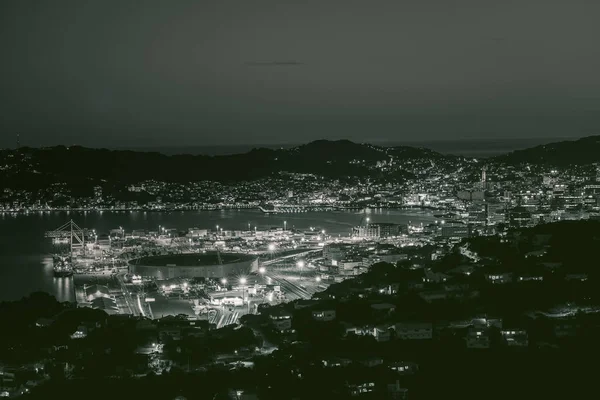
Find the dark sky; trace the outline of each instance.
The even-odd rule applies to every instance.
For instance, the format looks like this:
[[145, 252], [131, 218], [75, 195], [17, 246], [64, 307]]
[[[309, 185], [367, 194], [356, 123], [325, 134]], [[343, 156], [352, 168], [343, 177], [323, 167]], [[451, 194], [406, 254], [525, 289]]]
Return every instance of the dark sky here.
[[577, 137], [600, 133], [600, 0], [342, 0], [139, 1], [119, 0], [1, 0], [0, 5], [0, 146], [14, 146], [16, 132], [24, 145], [75, 144], [98, 146], [296, 143], [322, 138], [368, 141], [404, 141], [460, 138]]

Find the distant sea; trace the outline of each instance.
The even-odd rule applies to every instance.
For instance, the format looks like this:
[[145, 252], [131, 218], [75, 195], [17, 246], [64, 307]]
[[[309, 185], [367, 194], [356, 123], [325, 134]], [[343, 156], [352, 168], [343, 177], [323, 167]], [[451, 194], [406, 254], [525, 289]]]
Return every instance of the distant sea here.
[[[369, 143], [382, 146], [408, 146], [428, 148], [443, 154], [449, 154], [481, 158], [492, 157], [513, 151], [564, 140], [573, 140], [577, 138], [522, 138], [520, 139], [466, 139], [429, 141], [393, 142], [374, 141]], [[127, 150], [158, 152], [168, 155], [184, 154], [201, 155], [226, 155], [244, 153], [248, 152], [254, 148], [267, 148], [274, 149], [295, 147], [301, 145], [301, 144], [251, 144], [196, 146], [172, 146], [138, 147], [127, 147]]]

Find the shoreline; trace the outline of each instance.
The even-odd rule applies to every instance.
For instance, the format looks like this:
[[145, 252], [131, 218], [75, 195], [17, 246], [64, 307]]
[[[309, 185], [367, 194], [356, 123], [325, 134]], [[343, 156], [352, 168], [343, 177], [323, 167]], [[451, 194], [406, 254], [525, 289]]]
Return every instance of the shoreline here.
[[169, 209], [151, 209], [133, 208], [111, 209], [85, 208], [36, 209], [20, 210], [0, 210], [0, 214], [20, 215], [24, 215], [46, 213], [50, 214], [55, 213], [102, 213], [106, 212], [111, 213], [129, 213], [133, 212], [158, 213], [201, 211], [211, 212], [216, 211], [240, 211], [247, 210], [260, 211], [265, 214], [269, 215], [288, 214], [301, 214], [304, 212], [333, 212], [356, 211], [363, 211], [367, 209], [413, 210], [436, 211], [447, 211], [448, 208], [428, 206], [380, 206], [361, 206], [351, 207], [329, 206], [312, 206], [304, 208], [298, 205], [298, 209], [302, 209], [304, 211], [280, 212], [267, 212], [261, 211], [259, 207], [228, 207], [206, 208], [189, 207]]

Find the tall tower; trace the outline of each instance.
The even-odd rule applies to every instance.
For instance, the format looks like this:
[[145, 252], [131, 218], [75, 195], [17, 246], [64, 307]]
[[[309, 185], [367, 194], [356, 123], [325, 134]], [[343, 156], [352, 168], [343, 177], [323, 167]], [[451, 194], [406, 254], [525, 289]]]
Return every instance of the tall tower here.
[[481, 183], [482, 189], [485, 189], [486, 187], [486, 177], [487, 165], [485, 165], [482, 167], [481, 178]]
[[16, 147], [18, 150], [21, 146], [20, 145], [20, 135], [21, 134], [17, 133], [16, 138]]

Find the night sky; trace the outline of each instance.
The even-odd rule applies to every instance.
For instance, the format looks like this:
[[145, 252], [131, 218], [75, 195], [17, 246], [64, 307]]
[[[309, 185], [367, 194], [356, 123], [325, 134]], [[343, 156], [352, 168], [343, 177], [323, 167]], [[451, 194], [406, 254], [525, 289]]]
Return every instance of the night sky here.
[[577, 137], [600, 133], [600, 0], [389, 0], [317, 0], [171, 1], [1, 0], [0, 11], [0, 147], [13, 147], [18, 132], [24, 145], [80, 144], [90, 146], [190, 145], [296, 143], [322, 138], [377, 142], [464, 138]]

